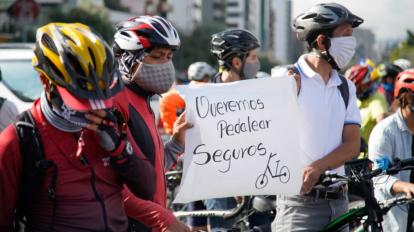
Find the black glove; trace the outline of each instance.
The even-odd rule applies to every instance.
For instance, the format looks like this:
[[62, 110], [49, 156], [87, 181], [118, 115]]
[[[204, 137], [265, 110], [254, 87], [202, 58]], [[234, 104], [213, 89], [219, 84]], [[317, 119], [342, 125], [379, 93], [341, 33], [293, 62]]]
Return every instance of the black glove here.
[[126, 139], [126, 131], [127, 125], [121, 113], [114, 109], [112, 109], [107, 112], [106, 118], [105, 116], [103, 123], [100, 124], [97, 132], [99, 136], [100, 142], [101, 147], [107, 151], [112, 152], [118, 149], [120, 145], [125, 146], [125, 143], [121, 142]]

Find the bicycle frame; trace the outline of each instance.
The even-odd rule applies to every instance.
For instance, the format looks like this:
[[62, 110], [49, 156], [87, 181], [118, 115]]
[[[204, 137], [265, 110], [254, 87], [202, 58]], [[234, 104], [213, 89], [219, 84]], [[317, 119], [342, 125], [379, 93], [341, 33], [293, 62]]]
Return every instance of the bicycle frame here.
[[321, 232], [330, 232], [337, 231], [346, 226], [351, 222], [355, 221], [358, 219], [362, 219], [362, 217], [366, 216], [367, 212], [366, 207], [360, 207], [362, 208], [351, 209], [351, 210], [332, 221], [321, 230]]

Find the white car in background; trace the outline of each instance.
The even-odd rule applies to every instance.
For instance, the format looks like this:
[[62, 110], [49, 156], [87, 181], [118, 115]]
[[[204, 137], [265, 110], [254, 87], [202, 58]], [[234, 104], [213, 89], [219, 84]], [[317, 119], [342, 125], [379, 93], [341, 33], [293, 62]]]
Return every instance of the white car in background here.
[[40, 81], [39, 76], [32, 66], [33, 48], [34, 44], [5, 43], [7, 44], [0, 44], [0, 96], [9, 100], [16, 104], [19, 113], [27, 109], [32, 105], [33, 101], [39, 97], [43, 88]]

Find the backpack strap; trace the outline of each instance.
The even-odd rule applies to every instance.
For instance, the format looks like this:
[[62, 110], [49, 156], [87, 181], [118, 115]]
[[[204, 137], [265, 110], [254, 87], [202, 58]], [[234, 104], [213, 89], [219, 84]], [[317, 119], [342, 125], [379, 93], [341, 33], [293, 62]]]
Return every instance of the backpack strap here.
[[6, 99], [2, 97], [0, 97], [0, 108], [1, 110], [2, 106]]
[[[38, 189], [40, 189], [44, 179], [47, 168], [52, 168], [52, 182], [48, 190], [49, 197], [54, 199], [54, 191], [56, 183], [57, 173], [56, 165], [52, 161], [44, 159], [44, 152], [39, 133], [36, 127], [30, 110], [26, 110], [21, 114], [17, 116], [17, 121], [14, 123], [16, 132], [20, 142], [21, 165], [21, 173], [19, 193], [14, 220], [14, 225], [15, 229], [20, 227], [19, 223], [21, 222], [25, 224], [24, 216], [29, 212], [33, 206], [34, 201], [39, 193]], [[54, 212], [55, 210], [55, 202], [54, 204]]]
[[[345, 77], [342, 75], [338, 73], [338, 75], [342, 83], [338, 86], [338, 90], [339, 90], [344, 102], [345, 106], [346, 110], [347, 109], [349, 102], [349, 86], [347, 81]], [[286, 65], [287, 70], [290, 70], [299, 75], [300, 75], [300, 73], [299, 68], [297, 63], [289, 65]], [[298, 93], [299, 96], [300, 92], [301, 88], [299, 88]]]
[[344, 101], [345, 107], [347, 109], [349, 102], [349, 87], [348, 83], [346, 79], [343, 75], [339, 74], [338, 75], [342, 82], [341, 85], [338, 86], [338, 88]]

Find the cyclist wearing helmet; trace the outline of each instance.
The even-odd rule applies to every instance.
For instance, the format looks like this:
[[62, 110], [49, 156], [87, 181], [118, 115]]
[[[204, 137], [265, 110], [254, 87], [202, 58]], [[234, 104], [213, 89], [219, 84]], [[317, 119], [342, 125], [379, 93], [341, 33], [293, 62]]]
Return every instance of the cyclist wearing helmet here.
[[[260, 63], [256, 51], [260, 46], [258, 39], [250, 32], [242, 29], [230, 29], [214, 34], [213, 33], [210, 43], [210, 52], [217, 58], [221, 72], [216, 74], [212, 81], [214, 83], [227, 83], [237, 81], [257, 78], [258, 71], [260, 70]], [[212, 199], [206, 200], [205, 205], [208, 210], [215, 210], [230, 209], [236, 207], [239, 197], [229, 198]], [[223, 228], [231, 228], [235, 221], [211, 217], [208, 223], [213, 231], [222, 231]], [[250, 218], [250, 225], [253, 226], [270, 223], [265, 216], [256, 213]]]
[[176, 29], [166, 20], [158, 16], [139, 16], [120, 23], [117, 27], [117, 31], [114, 37], [113, 49], [122, 75], [122, 79], [126, 86], [125, 90], [115, 98], [115, 105], [128, 117], [129, 133], [135, 138], [131, 143], [139, 155], [149, 160], [156, 170], [156, 192], [149, 201], [132, 196], [127, 188], [124, 192], [125, 209], [130, 219], [131, 231], [189, 231], [188, 227], [176, 219], [172, 212], [166, 208], [166, 190], [164, 168], [169, 169], [176, 161], [176, 155], [182, 153], [184, 149], [184, 131], [192, 125], [186, 123], [184, 114], [177, 119], [177, 123], [170, 141], [164, 146], [157, 130], [154, 114], [149, 103], [152, 96], [156, 94], [162, 94], [168, 91], [173, 84], [175, 72], [172, 60], [173, 52], [180, 47], [180, 40]]
[[[33, 202], [24, 209], [24, 216], [27, 221], [25, 231], [128, 231], [128, 221], [124, 210], [122, 198], [123, 182], [139, 197], [150, 198], [154, 188], [152, 174], [152, 167], [137, 159], [133, 152], [124, 132], [125, 124], [120, 116], [112, 107], [112, 99], [123, 87], [114, 62], [112, 51], [101, 37], [91, 31], [89, 27], [82, 24], [49, 23], [37, 30], [33, 62], [34, 67], [39, 73], [45, 89], [41, 96], [25, 114], [32, 118], [33, 124], [39, 135], [33, 134], [40, 141], [44, 158], [48, 164], [43, 180], [36, 189], [31, 189], [33, 194]], [[23, 170], [22, 157], [29, 155], [21, 152], [25, 149], [19, 140], [14, 125], [10, 125], [0, 135], [0, 231], [11, 231], [14, 210], [25, 200], [18, 197], [25, 181], [29, 181], [27, 174], [27, 170]], [[21, 138], [25, 140], [32, 138]]]
[[[396, 158], [403, 159], [411, 158], [414, 153], [413, 139], [414, 129], [414, 71], [404, 71], [399, 74], [396, 79], [394, 95], [399, 107], [396, 112], [377, 124], [373, 130], [369, 142], [369, 158], [373, 161], [387, 157], [390, 161]], [[414, 171], [401, 172], [394, 176], [382, 176], [374, 178], [375, 190], [375, 196], [379, 201], [388, 199], [394, 197], [399, 194], [405, 194], [409, 197], [414, 197]], [[411, 231], [413, 221], [414, 209], [410, 206], [402, 205], [398, 207], [394, 207], [384, 216], [383, 227], [384, 231], [398, 231], [400, 232]]]
[[392, 64], [388, 63], [384, 63], [379, 65], [377, 69], [378, 71], [378, 76], [380, 80], [380, 86], [379, 86], [377, 91], [385, 97], [389, 105], [391, 106], [394, 100], [394, 89], [396, 76], [401, 72], [403, 71], [399, 66]]
[[[353, 29], [361, 24], [363, 20], [341, 5], [334, 3], [322, 3], [314, 6], [295, 18], [293, 25], [299, 39], [307, 42], [309, 53], [301, 56], [295, 65], [299, 72], [298, 81], [298, 102], [301, 113], [300, 125], [301, 131], [300, 143], [301, 149], [299, 156], [303, 168], [302, 177], [303, 181], [300, 195], [293, 196], [277, 195], [277, 201], [278, 209], [272, 227], [272, 231], [318, 231], [331, 220], [346, 212], [348, 205], [346, 184], [329, 186], [329, 189], [318, 189], [313, 187], [319, 180], [321, 174], [328, 170], [344, 174], [343, 164], [358, 155], [360, 143], [359, 127], [360, 123], [360, 117], [356, 102], [355, 88], [353, 83], [340, 76], [337, 72], [346, 66], [353, 56], [356, 46], [356, 38], [352, 37]], [[348, 90], [347, 105], [338, 86], [345, 83]]]
[[[171, 90], [164, 94], [160, 100], [160, 118], [163, 125], [164, 129], [168, 135], [172, 135], [173, 131], [173, 127], [176, 120], [179, 115], [184, 111], [185, 107], [185, 103], [179, 94], [175, 89], [171, 89]], [[212, 79], [216, 72], [217, 71], [206, 62], [195, 62], [188, 67], [187, 73], [188, 79], [190, 82], [190, 84], [200, 84], [209, 82]]]
[[374, 83], [371, 77], [371, 72], [370, 68], [366, 65], [354, 65], [346, 72], [347, 76], [346, 77], [354, 83], [356, 87], [357, 100], [357, 104], [361, 114], [361, 136], [367, 144], [370, 134], [375, 125], [380, 121], [384, 119], [388, 109], [388, 105], [384, 96], [375, 91]]
[[229, 29], [212, 35], [210, 51], [218, 60], [222, 72], [218, 73], [213, 80], [214, 83], [229, 82], [255, 78], [260, 68], [260, 62], [257, 57], [256, 50], [260, 45], [256, 37], [247, 30], [239, 29]]

